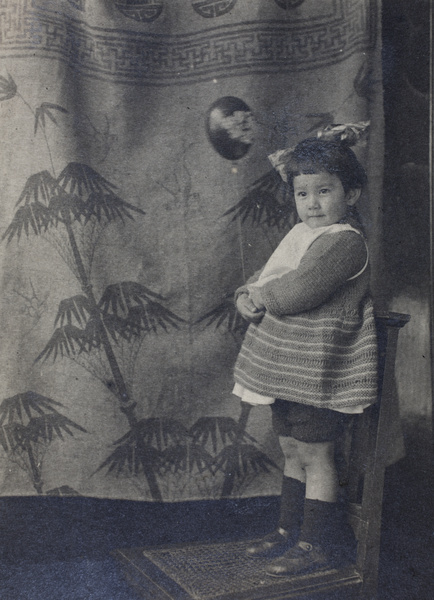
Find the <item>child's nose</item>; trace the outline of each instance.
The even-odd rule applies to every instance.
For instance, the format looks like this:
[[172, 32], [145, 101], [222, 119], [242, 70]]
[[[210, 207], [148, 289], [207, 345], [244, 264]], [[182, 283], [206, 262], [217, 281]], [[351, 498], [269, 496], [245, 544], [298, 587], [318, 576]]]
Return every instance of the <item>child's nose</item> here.
[[314, 209], [319, 207], [319, 198], [314, 194], [308, 196], [308, 206], [310, 209]]

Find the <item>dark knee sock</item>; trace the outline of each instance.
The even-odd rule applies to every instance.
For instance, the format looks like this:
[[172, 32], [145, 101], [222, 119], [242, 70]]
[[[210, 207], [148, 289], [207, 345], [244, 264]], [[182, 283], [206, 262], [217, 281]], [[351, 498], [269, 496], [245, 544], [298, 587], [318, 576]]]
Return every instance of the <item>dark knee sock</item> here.
[[318, 500], [306, 499], [304, 506], [303, 522], [301, 528], [299, 540], [312, 544], [318, 544], [322, 546], [326, 546], [330, 543], [334, 543], [336, 535], [336, 530], [339, 529], [339, 522], [337, 502], [326, 502]]
[[306, 487], [305, 484], [294, 478], [283, 476], [280, 506], [280, 513], [278, 526], [288, 531], [297, 535], [299, 529], [302, 521]]
[[299, 540], [320, 546], [326, 552], [330, 559], [343, 563], [355, 560], [356, 542], [352, 529], [347, 520], [344, 508], [340, 502], [325, 502], [317, 500], [306, 499], [305, 504], [303, 522], [300, 533]]

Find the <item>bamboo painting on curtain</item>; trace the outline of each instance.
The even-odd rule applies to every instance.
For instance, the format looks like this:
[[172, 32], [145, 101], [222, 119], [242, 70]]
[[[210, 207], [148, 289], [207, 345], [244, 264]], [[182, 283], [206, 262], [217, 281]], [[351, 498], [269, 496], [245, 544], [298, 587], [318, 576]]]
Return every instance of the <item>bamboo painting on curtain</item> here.
[[[297, 219], [289, 192], [269, 163], [266, 156], [332, 123], [368, 120], [376, 96], [372, 62], [375, 3], [367, 0], [206, 0], [185, 2], [180, 0], [4, 0], [0, 7], [0, 126], [2, 138], [1, 266], [0, 495], [63, 494], [164, 501], [278, 493], [281, 459], [272, 436], [267, 406], [253, 410], [245, 431], [238, 430], [239, 403], [231, 393], [233, 365], [246, 327], [233, 306], [233, 291], [265, 260]], [[372, 237], [377, 234], [366, 209], [364, 217]]]

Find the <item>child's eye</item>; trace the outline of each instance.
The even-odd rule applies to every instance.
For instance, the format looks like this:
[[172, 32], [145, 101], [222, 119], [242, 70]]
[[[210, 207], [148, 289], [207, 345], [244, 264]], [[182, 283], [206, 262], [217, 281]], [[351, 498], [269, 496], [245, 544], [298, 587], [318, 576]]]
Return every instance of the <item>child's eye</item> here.
[[326, 194], [329, 193], [330, 190], [328, 188], [324, 188], [320, 190], [321, 195], [322, 194]]
[[296, 192], [296, 196], [299, 197], [304, 197], [306, 196], [306, 192], [302, 191], [298, 191], [300, 192]]

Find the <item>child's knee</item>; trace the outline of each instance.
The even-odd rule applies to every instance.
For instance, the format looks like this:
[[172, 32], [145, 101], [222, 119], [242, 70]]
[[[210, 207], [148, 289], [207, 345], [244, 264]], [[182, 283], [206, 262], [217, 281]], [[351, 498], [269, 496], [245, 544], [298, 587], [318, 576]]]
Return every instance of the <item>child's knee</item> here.
[[279, 443], [285, 459], [289, 460], [293, 460], [297, 459], [298, 455], [298, 451], [300, 442], [294, 438], [287, 436], [279, 436]]
[[334, 442], [306, 443], [300, 441], [298, 448], [298, 454], [301, 464], [306, 468], [313, 465], [331, 463], [329, 462], [334, 462]]

